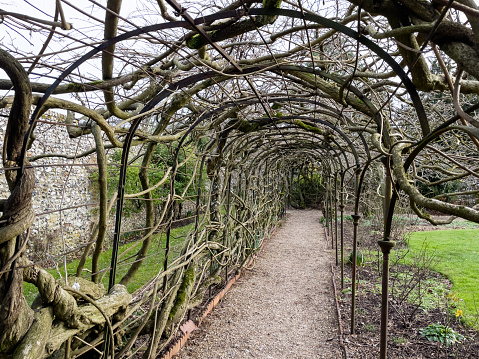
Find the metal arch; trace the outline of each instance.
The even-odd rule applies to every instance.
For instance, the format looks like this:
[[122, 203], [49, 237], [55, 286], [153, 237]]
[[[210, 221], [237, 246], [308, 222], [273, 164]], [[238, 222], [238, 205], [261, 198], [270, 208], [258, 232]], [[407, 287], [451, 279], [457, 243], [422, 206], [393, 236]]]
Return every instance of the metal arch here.
[[[414, 86], [404, 71], [396, 61], [386, 52], [380, 47], [370, 40], [351, 29], [343, 25], [318, 15], [291, 10], [279, 9], [249, 9], [248, 14], [253, 15], [276, 15], [302, 19], [322, 24], [328, 27], [336, 30], [360, 42], [374, 52], [386, 62], [391, 67], [404, 83], [410, 95], [419, 118], [425, 134], [430, 133], [429, 129], [425, 130], [423, 122], [427, 122], [427, 118], [421, 101]], [[42, 106], [55, 89], [70, 73], [84, 62], [99, 52], [111, 45], [138, 35], [143, 33], [180, 27], [187, 28], [190, 22], [185, 21], [174, 21], [176, 22], [165, 23], [146, 26], [120, 35], [109, 40], [88, 52], [66, 69], [47, 90], [44, 95], [39, 101], [32, 115], [31, 125], [35, 120]], [[246, 11], [238, 10], [234, 10], [210, 15], [193, 20], [196, 25], [225, 18], [240, 18], [247, 15]], [[150, 109], [162, 99], [157, 96], [148, 103], [148, 109]], [[179, 87], [173, 86], [167, 90], [171, 91], [177, 91], [181, 86], [181, 80], [176, 83]], [[198, 76], [198, 80], [210, 77], [206, 72], [203, 76]], [[32, 126], [30, 127], [26, 135], [30, 134]], [[246, 74], [250, 71], [245, 71], [241, 74]], [[143, 109], [140, 114], [147, 110]]]
[[[249, 9], [248, 14], [253, 15], [276, 15], [302, 19], [322, 24], [327, 27], [332, 28], [360, 42], [388, 63], [404, 83], [410, 95], [419, 118], [424, 133], [428, 133], [429, 129], [425, 127], [423, 123], [427, 124], [427, 119], [421, 102], [414, 86], [402, 69], [391, 56], [370, 40], [343, 25], [317, 15], [290, 10], [278, 9]], [[144, 27], [122, 34], [105, 42], [87, 53], [67, 68], [47, 90], [44, 95], [38, 102], [32, 115], [29, 128], [25, 136], [21, 156], [22, 169], [18, 173], [20, 177], [24, 170], [27, 142], [41, 108], [48, 98], [59, 84], [74, 70], [87, 60], [107, 47], [140, 34], [155, 31], [180, 27], [186, 28], [189, 24], [185, 20], [176, 22], [157, 24]], [[110, 289], [115, 280], [116, 260], [118, 249], [118, 242], [121, 223], [121, 215], [123, 204], [124, 188], [128, 154], [134, 134], [144, 116], [139, 116], [131, 125], [124, 142], [122, 152], [121, 170], [119, 180], [115, 232], [110, 278]], [[140, 115], [151, 109], [158, 103], [169, 95], [192, 83], [216, 76], [217, 74], [209, 72], [190, 76], [171, 85], [156, 96], [141, 110]], [[220, 19], [235, 17], [240, 18], [246, 15], [246, 11], [236, 10], [206, 16], [194, 20], [195, 25]], [[357, 164], [358, 156], [350, 140], [340, 131], [326, 121], [315, 120], [337, 131], [348, 143], [353, 151]], [[240, 74], [245, 75], [251, 72], [247, 69]]]
[[[339, 150], [343, 155], [345, 159], [346, 164], [349, 168], [349, 161], [345, 153], [345, 151], [339, 143], [333, 138], [331, 139], [337, 147], [336, 149], [333, 148], [332, 150]], [[316, 138], [319, 138], [319, 135], [315, 133], [308, 133], [309, 137], [312, 135]], [[293, 124], [291, 124], [291, 126], [297, 129], [299, 128]], [[302, 132], [298, 132], [306, 135], [306, 131]], [[231, 142], [227, 144], [228, 147], [231, 143]], [[352, 148], [354, 149], [354, 145]], [[309, 138], [306, 139], [309, 140]]]
[[[335, 76], [331, 74], [318, 69], [314, 69], [307, 67], [295, 65], [278, 65], [279, 70], [290, 70], [304, 72], [313, 74], [321, 76], [328, 79], [332, 80], [337, 83], [343, 85], [344, 81]], [[349, 84], [350, 91], [355, 95], [361, 100], [362, 100], [367, 107], [370, 108], [373, 113], [376, 113], [371, 117], [376, 117], [376, 123], [378, 127], [382, 128], [382, 119], [380, 114], [375, 107], [367, 97], [363, 95], [361, 91], [355, 87]], [[367, 144], [361, 132], [358, 134], [366, 149], [368, 149]], [[369, 149], [367, 152], [369, 158], [370, 158]], [[271, 68], [272, 72], [276, 70], [275, 68]]]
[[355, 148], [352, 142], [347, 135], [343, 132], [336, 126], [325, 120], [317, 119], [312, 117], [306, 116], [283, 116], [285, 117], [281, 117], [281, 119], [299, 119], [308, 120], [308, 121], [320, 123], [330, 128], [338, 133], [347, 143], [351, 149], [352, 152], [355, 159], [356, 164], [359, 166], [359, 157]]
[[[313, 122], [317, 122], [327, 126], [338, 133], [348, 144], [355, 158], [355, 162], [359, 167], [359, 157], [355, 148], [352, 142], [347, 135], [334, 125], [327, 121], [305, 116], [285, 116], [277, 119], [305, 119]], [[233, 104], [227, 104], [205, 114], [200, 117], [192, 124], [181, 138], [180, 145], [194, 129], [204, 120], [213, 116], [217, 113], [235, 105]], [[164, 90], [153, 99], [150, 102], [141, 112], [149, 111], [157, 103], [170, 94], [169, 88], [168, 90]], [[194, 82], [199, 75], [210, 75], [209, 78], [217, 74], [209, 72], [211, 73], [200, 74], [194, 75], [185, 79], [181, 80], [176, 83], [179, 88], [186, 86], [186, 85]], [[134, 132], [143, 118], [144, 117], [138, 117], [132, 124], [125, 140], [125, 144], [127, 143], [127, 139], [129, 139], [128, 146], [131, 142]], [[124, 147], [123, 152], [127, 152]], [[257, 120], [266, 120], [262, 118]], [[154, 105], [150, 103], [154, 101]], [[123, 155], [122, 157], [122, 165], [123, 163]]]
[[[312, 145], [309, 147], [304, 145], [303, 148], [314, 152], [318, 151], [322, 153], [328, 150], [322, 148], [316, 147], [314, 142], [312, 142], [310, 136], [304, 139]], [[335, 152], [335, 157], [338, 158], [340, 157], [340, 153], [344, 155], [347, 163], [347, 157], [344, 150], [342, 148], [333, 137], [332, 141], [337, 145], [337, 148], [330, 149]], [[231, 141], [225, 146], [224, 150], [227, 151], [229, 146], [235, 142], [239, 140], [245, 140], [245, 136], [240, 136]], [[274, 149], [269, 148], [262, 154], [270, 153], [274, 150], [283, 150], [284, 148], [280, 144]], [[247, 138], [253, 143], [258, 140], [265, 137], [257, 134], [253, 137]], [[314, 137], [318, 138], [319, 136], [318, 134], [312, 133]], [[306, 132], [297, 132], [300, 134], [306, 135]], [[257, 146], [256, 149], [260, 149], [261, 146]], [[254, 160], [258, 160], [258, 156], [254, 159]], [[272, 138], [271, 142], [275, 141]], [[342, 166], [342, 161], [339, 161], [341, 164]]]
[[[261, 133], [262, 130], [268, 130], [264, 127], [259, 129], [253, 133], [243, 133], [238, 136], [235, 137], [235, 139], [227, 143], [224, 149], [227, 150], [229, 146], [233, 144], [235, 141], [240, 140], [245, 140], [247, 135], [251, 135], [252, 140], [256, 140], [255, 136], [259, 137], [261, 136], [262, 138], [267, 137], [278, 135], [278, 133]], [[310, 138], [312, 135], [316, 138], [323, 140], [323, 138], [321, 138], [319, 134], [304, 131], [300, 132], [298, 131], [299, 134], [303, 134], [304, 135], [308, 134]], [[286, 130], [287, 130], [291, 128], [298, 129], [298, 127], [293, 124], [287, 124], [291, 126], [287, 126], [282, 128]], [[332, 140], [339, 147], [341, 147], [333, 137]], [[288, 132], [289, 135], [292, 132]]]
[[[326, 151], [328, 150], [312, 146], [315, 144], [311, 143], [312, 147], [307, 147], [303, 149], [302, 153], [309, 157], [311, 161], [319, 160], [320, 158], [321, 167], [324, 167], [326, 163], [321, 159], [323, 156], [327, 156], [329, 160], [334, 163], [335, 167], [339, 164], [342, 168], [342, 162], [340, 159], [340, 154], [337, 149], [333, 149], [334, 155], [333, 157], [328, 157]], [[281, 146], [276, 147], [278, 148], [272, 149], [268, 148], [265, 152], [260, 153], [260, 155], [254, 157], [253, 161], [250, 166], [254, 167], [254, 163], [262, 163], [266, 159], [270, 159], [272, 154], [277, 154], [273, 158], [278, 161], [287, 159], [284, 154], [279, 154], [275, 152], [278, 149], [282, 150]]]
[[[249, 9], [247, 13], [241, 10], [236, 10], [219, 13], [206, 16], [194, 20], [195, 25], [226, 18], [240, 18], [248, 14], [253, 15], [276, 15], [302, 19], [322, 24], [338, 31], [360, 42], [374, 52], [385, 61], [396, 73], [404, 83], [410, 95], [424, 131], [429, 134], [429, 130], [425, 131], [423, 123], [427, 118], [421, 101], [414, 86], [404, 71], [390, 55], [373, 42], [350, 28], [318, 15], [291, 10], [279, 9]], [[44, 95], [39, 101], [32, 115], [31, 125], [26, 135], [26, 140], [30, 134], [33, 124], [42, 106], [58, 85], [75, 69], [94, 55], [111, 45], [138, 35], [143, 33], [180, 27], [187, 28], [190, 22], [185, 21], [174, 21], [176, 22], [165, 23], [146, 26], [120, 35], [109, 40], [88, 52], [66, 69], [47, 90]], [[140, 113], [146, 112], [145, 108], [150, 109], [165, 97], [160, 94], [150, 101]], [[187, 84], [182, 85], [180, 80], [166, 90], [175, 92]], [[203, 76], [198, 76], [198, 80], [205, 79], [213, 75], [204, 72]], [[133, 132], [137, 129], [132, 125], [129, 132]], [[25, 159], [25, 150], [22, 154], [22, 159]], [[138, 117], [138, 123], [141, 122], [142, 117]], [[250, 71], [245, 71], [241, 74], [246, 74]]]
[[[268, 99], [268, 102], [281, 102], [285, 101], [292, 102], [304, 102], [319, 105], [327, 108], [331, 111], [336, 113], [330, 113], [326, 111], [315, 111], [318, 112], [334, 118], [335, 116], [342, 117], [340, 113], [327, 105], [308, 99], [299, 98], [295, 97], [285, 98], [278, 98], [272, 97]], [[369, 159], [371, 158], [370, 153], [369, 147], [364, 137], [363, 133], [358, 133], [359, 138], [360, 138], [363, 145], [368, 158]], [[233, 106], [240, 104], [253, 104], [258, 102], [254, 99], [247, 99], [249, 100], [238, 101], [235, 103], [229, 103], [226, 105]], [[347, 158], [346, 158], [347, 167], [350, 167]], [[336, 144], [340, 147], [334, 139], [333, 139]], [[284, 116], [280, 118], [285, 118]], [[354, 89], [358, 91], [360, 90]]]
[[[336, 155], [333, 157], [337, 158], [339, 163], [340, 163], [341, 167], [343, 166], [343, 162], [340, 159], [340, 155], [343, 155], [347, 166], [349, 166], [349, 162], [346, 155], [346, 152], [334, 138], [332, 140], [335, 144], [338, 147], [327, 150], [316, 146], [316, 147], [307, 148], [309, 147], [303, 147], [307, 150], [322, 152], [332, 151]], [[314, 144], [315, 143], [311, 142], [313, 146]], [[314, 134], [312, 134], [316, 136], [318, 135]]]
[[[331, 79], [339, 83], [339, 79], [322, 71], [301, 66], [279, 65], [266, 67], [264, 66], [257, 66], [248, 68], [248, 72], [256, 72], [262, 69], [264, 69], [269, 72], [273, 71], [293, 69], [296, 71], [314, 73]], [[362, 133], [357, 134], [360, 138], [366, 151], [369, 160], [371, 158], [369, 148], [365, 139]], [[328, 116], [334, 117], [336, 111], [328, 106], [320, 103], [321, 106], [326, 108], [334, 113], [322, 112], [322, 113]], [[217, 112], [227, 108], [236, 106], [239, 103], [226, 103], [226, 104], [216, 109]], [[360, 98], [366, 99], [359, 90], [354, 87], [350, 87], [353, 93]], [[358, 156], [351, 141], [347, 140], [355, 156], [357, 164], [359, 164]], [[249, 99], [239, 102], [241, 104], [250, 104], [257, 103], [257, 99]], [[215, 73], [204, 73], [204, 78], [209, 78], [215, 75]], [[372, 104], [369, 104], [365, 102], [365, 103], [372, 111], [376, 111]], [[283, 98], [272, 98], [268, 101], [281, 101]], [[312, 100], [306, 99], [298, 99], [302, 102], [313, 102]], [[284, 100], [296, 100], [296, 98], [284, 98]], [[211, 116], [211, 112], [204, 115], [205, 118]], [[259, 118], [261, 119], [256, 119], [256, 121], [268, 120], [265, 118]], [[287, 119], [288, 115], [280, 118], [283, 119]], [[310, 118], [307, 120], [316, 121], [316, 119]], [[328, 127], [334, 126], [328, 122]], [[195, 127], [199, 124], [194, 123], [196, 124], [191, 125]], [[191, 131], [189, 129], [187, 133], [188, 135]], [[323, 120], [317, 120], [317, 122], [321, 122]], [[186, 81], [188, 78], [180, 81]], [[192, 75], [196, 77], [200, 75]], [[158, 102], [162, 100], [159, 98]]]
[[[285, 116], [278, 118], [278, 120], [285, 119], [303, 119], [308, 120], [313, 122], [317, 122], [327, 126], [338, 133], [348, 144], [355, 158], [356, 165], [359, 166], [359, 157], [355, 148], [352, 142], [344, 132], [343, 132], [336, 126], [325, 120], [317, 119], [312, 117], [306, 116], [297, 116], [294, 115], [290, 116]], [[197, 126], [204, 120], [213, 116], [217, 113], [227, 108], [235, 106], [236, 105], [231, 103], [222, 106], [218, 108], [203, 115], [194, 122], [188, 129], [182, 138], [186, 138], [193, 130]], [[250, 120], [252, 121], [267, 120], [264, 118]], [[367, 147], [366, 150], [370, 150]]]
[[[328, 151], [322, 148], [316, 147], [315, 148], [314, 143], [310, 143], [312, 146], [302, 146], [302, 153], [307, 153], [311, 155], [318, 156], [322, 156]], [[277, 150], [295, 150], [288, 147], [283, 146], [279, 145], [274, 148], [268, 148], [253, 159], [253, 161], [259, 161], [273, 153]], [[334, 152], [335, 158], [339, 158], [340, 156], [337, 149], [331, 150]], [[281, 153], [274, 157], [285, 157]], [[260, 149], [261, 145], [255, 148]]]
[[427, 116], [421, 101], [414, 85], [402, 68], [390, 55], [379, 46], [364, 36], [362, 36], [357, 32], [343, 25], [318, 15], [304, 12], [304, 13], [292, 10], [280, 9], [249, 9], [249, 14], [254, 15], [271, 15], [283, 16], [302, 19], [321, 24], [328, 28], [334, 29], [352, 38], [361, 43], [375, 53], [387, 63], [400, 78], [403, 82], [411, 98], [420, 121], [422, 130], [424, 135], [427, 135], [430, 131], [427, 121]]
[[[334, 108], [321, 102], [307, 98], [291, 96], [289, 97], [268, 97], [267, 102], [284, 102], [303, 103], [307, 103], [319, 106], [324, 108], [327, 110], [318, 110], [315, 112], [321, 113], [328, 116], [335, 117], [340, 117], [342, 116], [340, 112]], [[246, 99], [238, 99], [233, 102], [224, 102], [224, 104], [228, 105], [247, 105], [254, 104], [258, 102], [256, 98], [250, 98]], [[270, 67], [266, 70], [274, 70], [278, 68], [277, 66], [282, 66], [280, 65], [275, 65], [274, 68]], [[307, 69], [305, 66], [301, 68]]]
[[[316, 113], [320, 113], [334, 118], [342, 117], [341, 113], [335, 109], [329, 106], [317, 101], [306, 98], [290, 97], [270, 97], [267, 102], [301, 102], [313, 104], [318, 105], [321, 107], [327, 108], [327, 110], [317, 110]], [[234, 103], [228, 102], [229, 105], [234, 106], [239, 104], [244, 105], [253, 104], [257, 103], [257, 99], [249, 99], [247, 100], [239, 100]], [[357, 133], [360, 138], [366, 151], [368, 158], [370, 158], [370, 154], [369, 147], [362, 133]], [[351, 91], [356, 94], [356, 92], [361, 93], [355, 87]], [[310, 70], [309, 68], [303, 67], [301, 68], [305, 69]]]
[[[314, 104], [328, 109], [331, 113], [327, 111], [321, 110], [315, 112], [320, 113], [328, 116], [335, 117], [342, 117], [341, 113], [333, 108], [320, 102], [319, 102], [305, 98], [290, 97], [288, 98], [269, 98], [269, 102], [287, 102], [302, 102]], [[307, 67], [296, 66], [296, 70], [300, 71], [304, 70], [304, 72], [314, 73], [322, 76], [328, 74], [324, 72], [319, 70], [313, 70]], [[370, 155], [369, 147], [366, 141], [362, 132], [357, 134], [362, 142], [367, 154], [369, 160], [371, 158]], [[351, 92], [361, 98], [365, 98], [360, 91], [354, 87], [351, 87]], [[242, 102], [237, 100], [237, 103], [244, 104], [252, 103], [256, 103], [256, 101], [252, 100]], [[339, 82], [337, 78], [333, 78], [329, 76], [325, 76], [335, 81]], [[282, 65], [277, 66], [281, 69], [287, 69]], [[270, 68], [269, 70], [275, 71], [275, 68]]]

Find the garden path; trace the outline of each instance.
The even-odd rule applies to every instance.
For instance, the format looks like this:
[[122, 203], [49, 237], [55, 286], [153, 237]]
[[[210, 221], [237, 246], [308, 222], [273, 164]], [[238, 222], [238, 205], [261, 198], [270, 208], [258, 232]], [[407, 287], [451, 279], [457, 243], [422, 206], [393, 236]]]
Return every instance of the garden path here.
[[287, 219], [266, 244], [256, 260], [253, 269], [245, 272], [214, 310], [202, 323], [199, 330], [195, 331], [177, 357], [183, 359], [257, 358], [262, 359], [307, 358], [343, 358], [339, 343], [339, 332], [331, 276], [331, 264], [334, 260], [334, 251], [328, 247], [320, 220], [321, 212], [317, 210], [288, 210]]

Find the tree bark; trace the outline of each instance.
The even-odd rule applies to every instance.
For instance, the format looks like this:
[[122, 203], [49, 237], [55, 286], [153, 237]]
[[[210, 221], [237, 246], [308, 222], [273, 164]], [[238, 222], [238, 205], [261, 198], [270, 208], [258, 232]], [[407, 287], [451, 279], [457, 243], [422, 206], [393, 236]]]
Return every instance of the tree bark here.
[[[5, 173], [9, 188], [11, 193], [4, 205], [3, 215], [0, 219], [0, 269], [9, 271], [0, 276], [0, 329], [0, 353], [11, 352], [27, 331], [33, 320], [33, 312], [28, 306], [23, 295], [23, 270], [17, 268], [16, 260], [11, 260], [18, 249], [22, 248], [20, 235], [32, 224], [35, 217], [31, 204], [32, 193], [35, 184], [34, 169], [25, 169], [22, 176], [19, 170], [12, 170]], [[18, 61], [6, 51], [0, 48], [0, 67], [7, 73], [13, 84], [15, 92], [15, 97], [10, 113], [5, 134], [3, 153], [3, 167], [11, 167], [22, 166], [20, 162], [24, 136], [27, 132], [32, 93], [27, 73]]]

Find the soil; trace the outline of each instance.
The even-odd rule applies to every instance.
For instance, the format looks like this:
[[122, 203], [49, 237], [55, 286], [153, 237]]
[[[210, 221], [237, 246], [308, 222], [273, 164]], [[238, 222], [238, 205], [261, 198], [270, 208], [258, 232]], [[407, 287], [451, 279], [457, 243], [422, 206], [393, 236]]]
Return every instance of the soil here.
[[[389, 300], [388, 351], [387, 358], [479, 358], [479, 337], [478, 332], [461, 324], [459, 320], [455, 317], [450, 298], [446, 295], [438, 299], [436, 306], [426, 310], [406, 301], [401, 301], [399, 296], [393, 296], [390, 292]], [[375, 358], [379, 356], [381, 295], [379, 285], [382, 277], [376, 261], [358, 267], [358, 292], [356, 299], [355, 334], [351, 334], [351, 296], [350, 289], [352, 267], [349, 263], [345, 267], [345, 291], [341, 291], [339, 270], [337, 268], [335, 277], [338, 288], [342, 324], [344, 328], [344, 341], [348, 358]], [[420, 330], [434, 323], [446, 325], [467, 338], [463, 343], [449, 346], [440, 345], [421, 336]], [[359, 235], [359, 242], [370, 249], [377, 249], [377, 245], [373, 246], [380, 237], [363, 228]], [[423, 282], [431, 279], [450, 288], [451, 284], [446, 278], [435, 272], [424, 269], [421, 274]], [[345, 254], [349, 254], [352, 248], [352, 225], [349, 220], [345, 225]], [[440, 227], [424, 224], [405, 227], [407, 231], [430, 230], [445, 229]], [[392, 264], [391, 269], [391, 278], [398, 273], [412, 273], [411, 267], [401, 266]], [[405, 233], [396, 233], [397, 237]], [[456, 227], [462, 228], [459, 222]]]

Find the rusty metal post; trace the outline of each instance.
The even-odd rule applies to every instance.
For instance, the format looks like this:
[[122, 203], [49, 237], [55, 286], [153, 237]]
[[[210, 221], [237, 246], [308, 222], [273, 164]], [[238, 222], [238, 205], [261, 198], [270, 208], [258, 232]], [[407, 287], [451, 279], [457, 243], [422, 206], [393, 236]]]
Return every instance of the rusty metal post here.
[[200, 201], [202, 194], [201, 192], [202, 180], [203, 169], [205, 160], [205, 156], [203, 156], [201, 162], [199, 173], [197, 193], [196, 197], [195, 206], [195, 216], [194, 237], [194, 243], [197, 243], [198, 233], [199, 220], [200, 208]]
[[[385, 167], [385, 174], [384, 197], [383, 217], [384, 221], [384, 228], [385, 230], [388, 225], [387, 224], [387, 215], [391, 204], [392, 192], [392, 183], [391, 174], [388, 167], [389, 165], [389, 161], [386, 157], [382, 157], [382, 161]], [[392, 229], [388, 228], [388, 238], [384, 238], [384, 240], [389, 240], [390, 230]]]
[[344, 180], [345, 172], [341, 172], [340, 193], [340, 206], [339, 204], [340, 212], [340, 223], [341, 233], [340, 242], [341, 264], [341, 289], [344, 289], [344, 207], [345, 209], [344, 200]]
[[335, 216], [334, 215], [335, 223], [335, 232], [334, 234], [335, 238], [335, 242], [336, 262], [336, 267], [339, 263], [338, 252], [338, 220], [337, 216], [338, 208], [338, 185], [337, 187], [338, 181], [338, 172], [336, 172], [335, 177], [335, 188], [334, 192], [335, 208], [334, 212]]
[[355, 334], [355, 324], [356, 290], [356, 277], [357, 265], [356, 261], [357, 255], [357, 242], [358, 224], [361, 217], [359, 214], [352, 214], [353, 222], [353, 249], [352, 272], [352, 292], [351, 315], [351, 334]]
[[[223, 239], [223, 242], [226, 248], [230, 248], [230, 240], [229, 225], [231, 214], [231, 181], [232, 175], [230, 172], [228, 175], [227, 191], [226, 216], [226, 220]], [[227, 263], [225, 267], [225, 283], [228, 283], [228, 263]], [[229, 262], [230, 258], [228, 261]]]
[[389, 269], [389, 257], [391, 249], [395, 246], [395, 242], [390, 240], [391, 224], [388, 220], [388, 215], [393, 215], [390, 213], [391, 208], [392, 188], [392, 183], [391, 174], [389, 168], [389, 158], [383, 158], [382, 161], [385, 167], [386, 177], [385, 175], [384, 198], [384, 236], [382, 241], [377, 241], [383, 254], [382, 285], [381, 293], [382, 297], [381, 302], [381, 320], [380, 343], [380, 359], [387, 359], [387, 347], [388, 325], [388, 303]]
[[330, 213], [329, 217], [330, 221], [330, 225], [331, 245], [331, 249], [334, 249], [334, 237], [333, 218], [333, 213], [334, 209], [333, 204], [334, 199], [333, 194], [333, 188], [331, 180], [330, 181], [330, 202], [329, 200], [330, 208], [329, 207]]
[[[356, 185], [355, 183], [356, 191], [355, 205], [354, 212], [356, 212], [352, 215], [353, 221], [353, 249], [352, 272], [352, 292], [351, 315], [351, 334], [355, 334], [355, 324], [356, 290], [356, 283], [357, 261], [357, 239], [359, 219], [362, 217], [359, 214], [359, 200], [361, 187], [360, 182], [362, 178], [360, 175], [361, 169], [358, 167], [355, 174], [356, 178]], [[363, 171], [363, 175], [364, 175], [366, 167]]]
[[328, 223], [330, 231], [329, 232], [330, 237], [331, 241], [331, 249], [334, 249], [334, 245], [333, 216], [333, 190], [331, 178], [331, 174], [328, 179], [329, 186], [329, 191], [328, 200], [329, 204], [328, 211], [328, 215], [329, 223]]
[[329, 198], [329, 185], [330, 184], [326, 183], [326, 192], [325, 190], [326, 195], [324, 207], [324, 213], [326, 229], [326, 233], [329, 238], [329, 215], [328, 217], [329, 211], [329, 204], [328, 206]]
[[383, 254], [383, 264], [382, 283], [381, 316], [380, 348], [380, 359], [387, 359], [387, 345], [388, 323], [388, 291], [389, 269], [389, 255], [391, 250], [395, 245], [395, 241], [385, 240], [383, 241], [377, 241], [380, 247]]

